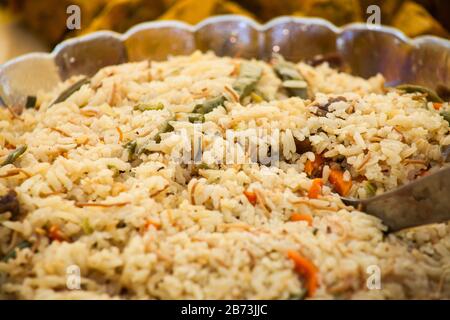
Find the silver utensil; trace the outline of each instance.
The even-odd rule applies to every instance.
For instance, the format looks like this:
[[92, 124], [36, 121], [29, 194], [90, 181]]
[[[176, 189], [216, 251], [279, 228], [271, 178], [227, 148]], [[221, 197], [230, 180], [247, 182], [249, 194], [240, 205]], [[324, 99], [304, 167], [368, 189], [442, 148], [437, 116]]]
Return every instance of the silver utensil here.
[[396, 189], [371, 198], [359, 200], [359, 199], [342, 198], [343, 202], [381, 219], [391, 232], [397, 231], [401, 229], [450, 220], [450, 166], [424, 177], [418, 179], [410, 183]]

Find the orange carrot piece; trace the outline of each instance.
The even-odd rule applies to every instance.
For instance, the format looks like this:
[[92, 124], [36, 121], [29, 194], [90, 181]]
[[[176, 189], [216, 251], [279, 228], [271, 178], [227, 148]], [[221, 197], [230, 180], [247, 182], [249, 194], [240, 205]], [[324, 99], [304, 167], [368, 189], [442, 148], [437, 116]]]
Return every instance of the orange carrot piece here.
[[53, 241], [60, 241], [60, 242], [69, 240], [67, 238], [62, 232], [57, 225], [52, 225], [49, 229], [49, 238]]
[[116, 127], [116, 131], [118, 132], [119, 138], [119, 142], [120, 144], [123, 140], [123, 133], [121, 129], [119, 128], [121, 127]]
[[333, 185], [335, 190], [342, 196], [347, 196], [352, 186], [352, 181], [345, 181], [343, 178], [343, 173], [341, 170], [337, 169], [331, 169], [330, 173], [329, 178], [330, 183]]
[[248, 191], [244, 191], [244, 195], [246, 196], [248, 200], [253, 206], [255, 205], [257, 201], [257, 197], [255, 193], [256, 192]]
[[313, 220], [312, 216], [307, 214], [293, 213], [290, 218], [290, 220], [294, 222], [301, 221], [306, 221], [310, 227], [311, 225], [312, 227]]
[[311, 176], [313, 171], [313, 162], [308, 159], [305, 164], [304, 171], [306, 172], [308, 176]]
[[308, 294], [307, 295], [309, 298], [314, 296], [318, 286], [318, 271], [315, 265], [309, 260], [302, 256], [297, 252], [293, 250], [289, 250], [287, 253], [289, 259], [291, 259], [294, 263], [296, 272], [306, 279], [307, 289]]
[[443, 104], [441, 103], [436, 103], [438, 102], [434, 103], [433, 104], [433, 108], [436, 110], [440, 110]]
[[147, 230], [152, 226], [157, 230], [159, 230], [161, 228], [161, 224], [158, 222], [151, 219], [148, 219], [145, 225], [145, 227]]
[[315, 154], [315, 160], [313, 161], [308, 160], [306, 161], [304, 170], [307, 174], [308, 176], [312, 176], [316, 171], [320, 171], [323, 165], [324, 161], [323, 157], [319, 154]]
[[317, 199], [321, 193], [322, 188], [323, 184], [322, 179], [318, 178], [315, 179], [314, 178], [311, 186], [308, 192], [308, 197], [312, 199]]

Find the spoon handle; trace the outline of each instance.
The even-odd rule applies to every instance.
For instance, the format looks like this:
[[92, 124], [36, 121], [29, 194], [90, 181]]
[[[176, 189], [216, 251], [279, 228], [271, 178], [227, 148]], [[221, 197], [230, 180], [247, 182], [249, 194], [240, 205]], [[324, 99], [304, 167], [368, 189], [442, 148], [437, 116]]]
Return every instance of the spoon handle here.
[[342, 199], [347, 205], [351, 205], [379, 218], [389, 227], [389, 231], [395, 231], [406, 228], [433, 223], [443, 222], [450, 219], [450, 166], [427, 176], [418, 179], [397, 189], [385, 193], [379, 196], [362, 200], [350, 199]]

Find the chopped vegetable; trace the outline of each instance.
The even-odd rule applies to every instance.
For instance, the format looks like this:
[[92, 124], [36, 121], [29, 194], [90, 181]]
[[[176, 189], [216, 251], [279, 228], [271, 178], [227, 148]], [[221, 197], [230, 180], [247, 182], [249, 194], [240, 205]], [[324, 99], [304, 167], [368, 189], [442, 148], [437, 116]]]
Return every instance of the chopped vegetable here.
[[60, 242], [69, 240], [68, 239], [67, 236], [63, 234], [64, 233], [60, 230], [58, 225], [52, 225], [49, 229], [49, 238], [53, 241], [60, 241]]
[[313, 178], [312, 184], [308, 192], [308, 197], [312, 199], [317, 199], [321, 193], [323, 184], [322, 179], [318, 178], [314, 179]]
[[147, 230], [152, 226], [157, 230], [159, 230], [161, 228], [161, 224], [160, 223], [155, 221], [151, 219], [148, 219], [145, 225], [145, 227]]
[[251, 94], [255, 88], [262, 74], [262, 67], [254, 62], [243, 62], [240, 66], [239, 75], [237, 79], [233, 85], [233, 89], [239, 94], [241, 100]]
[[10, 212], [12, 214], [12, 218], [15, 218], [20, 212], [20, 208], [19, 203], [17, 197], [17, 193], [12, 189], [10, 189], [6, 195], [0, 197], [0, 213]]
[[205, 118], [203, 114], [197, 113], [191, 113], [188, 117], [189, 122], [194, 123], [201, 123], [205, 122]]
[[294, 222], [301, 221], [306, 221], [310, 227], [311, 225], [312, 227], [313, 220], [312, 216], [307, 214], [293, 213], [290, 218], [290, 220]]
[[[246, 62], [241, 64], [240, 71], [238, 78], [234, 83], [233, 88], [239, 95], [241, 100], [252, 93], [255, 87], [261, 76], [262, 72], [262, 68], [256, 63]], [[216, 108], [220, 106], [224, 106], [224, 104], [227, 100], [224, 95], [221, 95], [205, 101], [195, 106], [192, 113], [197, 114], [204, 115], [212, 111]]]
[[18, 244], [3, 257], [1, 261], [4, 262], [6, 262], [11, 259], [15, 259], [17, 254], [17, 250], [21, 250], [26, 248], [30, 248], [31, 247], [31, 243], [25, 240]]
[[164, 109], [164, 104], [160, 102], [159, 102], [155, 104], [153, 104], [141, 103], [134, 106], [134, 110], [144, 111], [151, 110], [160, 110]]
[[433, 108], [438, 111], [442, 108], [443, 103], [433, 103]]
[[305, 168], [304, 169], [307, 174], [311, 177], [316, 176], [321, 174], [322, 169], [324, 162], [324, 161], [323, 157], [319, 154], [315, 154], [315, 157], [314, 161], [310, 161], [309, 158], [305, 164]]
[[216, 107], [223, 106], [226, 100], [226, 98], [222, 95], [212, 99], [204, 101], [203, 103], [196, 105], [193, 111], [193, 113], [201, 114], [203, 115], [208, 113], [214, 110]]
[[35, 108], [37, 100], [37, 97], [35, 96], [27, 96], [25, 107], [25, 108], [30, 109]]
[[256, 103], [259, 103], [264, 101], [264, 100], [261, 96], [254, 92], [252, 92], [251, 95], [252, 101]]
[[376, 194], [377, 186], [373, 183], [369, 181], [367, 181], [364, 187], [368, 196], [374, 196]]
[[107, 168], [112, 171], [113, 171], [113, 177], [117, 177], [119, 176], [121, 172], [120, 171], [116, 166], [109, 164], [108, 163]]
[[201, 162], [203, 163], [200, 163], [197, 167], [198, 169], [205, 170], [211, 169], [209, 165], [205, 163]]
[[248, 200], [253, 206], [256, 205], [257, 201], [257, 197], [255, 192], [249, 191], [244, 191], [244, 194]]
[[433, 102], [442, 103], [444, 102], [438, 95], [434, 90], [427, 88], [423, 86], [408, 84], [403, 84], [405, 85], [400, 85], [396, 87], [398, 89], [407, 93], [421, 93], [426, 95], [428, 101]]
[[283, 86], [287, 91], [290, 96], [295, 96], [304, 99], [308, 99], [308, 86], [305, 80], [296, 67], [293, 63], [286, 61], [280, 54], [275, 54], [273, 60], [273, 66], [275, 71], [278, 76], [283, 82]]
[[450, 124], [450, 111], [441, 111], [440, 114], [444, 119], [445, 120]]
[[312, 145], [310, 140], [308, 139], [310, 138], [305, 138], [305, 139], [301, 141], [294, 137], [294, 140], [296, 148], [296, 153], [298, 154], [302, 154], [312, 150]]
[[11, 152], [4, 161], [1, 166], [6, 166], [4, 165], [12, 164], [20, 157], [24, 154], [27, 149], [27, 148], [26, 144], [25, 146], [22, 146]]
[[119, 142], [122, 142], [124, 137], [123, 134], [122, 129], [121, 131], [120, 127], [116, 127], [116, 130], [119, 136]]
[[87, 234], [91, 234], [95, 231], [94, 230], [90, 224], [90, 222], [88, 218], [84, 218], [82, 222], [82, 228], [84, 233]]
[[289, 259], [293, 261], [295, 265], [295, 271], [299, 274], [306, 279], [307, 291], [308, 292], [307, 296], [312, 297], [314, 296], [318, 286], [318, 271], [315, 265], [310, 261], [301, 255], [297, 252], [293, 250], [289, 250], [287, 253]]
[[312, 174], [314, 167], [313, 162], [314, 164], [314, 162], [308, 159], [305, 164], [304, 169], [304, 170], [307, 174], [308, 176], [312, 176]]
[[174, 127], [168, 122], [166, 122], [164, 126], [157, 134], [154, 139], [156, 141], [154, 142], [160, 143], [161, 141], [161, 134], [170, 132], [174, 131]]
[[56, 104], [62, 102], [66, 100], [74, 93], [80, 89], [84, 85], [90, 83], [90, 79], [88, 78], [83, 78], [72, 85], [61, 93], [49, 106], [50, 107], [51, 107]]
[[135, 141], [130, 141], [124, 145], [124, 147], [128, 152], [128, 159], [130, 160], [136, 154], [137, 148], [137, 142]]
[[345, 181], [343, 177], [343, 173], [341, 170], [337, 169], [331, 169], [330, 173], [329, 178], [330, 183], [333, 185], [335, 190], [342, 196], [347, 196], [352, 186], [352, 181]]
[[317, 110], [316, 114], [319, 116], [324, 117], [329, 113], [329, 109], [330, 105], [336, 102], [340, 102], [341, 101], [345, 102], [348, 100], [344, 97], [343, 96], [339, 96], [335, 97], [329, 98], [329, 100], [324, 104], [315, 105], [317, 106]]

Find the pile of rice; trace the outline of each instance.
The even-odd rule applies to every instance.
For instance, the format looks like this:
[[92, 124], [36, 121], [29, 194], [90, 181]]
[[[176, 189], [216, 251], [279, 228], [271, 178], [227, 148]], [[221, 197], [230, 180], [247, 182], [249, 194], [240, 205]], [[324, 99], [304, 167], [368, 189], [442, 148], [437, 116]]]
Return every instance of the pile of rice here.
[[[377, 76], [367, 80], [334, 70], [325, 63], [315, 67], [302, 63], [296, 65], [314, 94], [314, 101], [287, 96], [270, 64], [255, 60], [264, 70], [256, 88], [265, 99], [228, 101], [207, 114], [201, 130], [203, 151], [202, 164], [181, 164], [174, 159], [182, 150], [182, 129], [192, 134], [194, 125], [185, 117], [200, 102], [231, 91], [242, 60], [197, 52], [189, 56], [173, 57], [163, 62], [129, 63], [102, 69], [85, 85], [63, 102], [50, 106], [56, 97], [80, 78], [69, 79], [52, 92], [39, 93], [35, 109], [26, 109], [19, 115], [5, 108], [0, 111], [0, 159], [5, 159], [16, 147], [27, 146], [26, 152], [13, 163], [0, 167], [0, 196], [15, 190], [21, 211], [15, 216], [6, 210], [0, 216], [0, 299], [240, 299], [365, 298], [374, 299], [407, 298], [450, 298], [450, 223], [435, 224], [388, 234], [381, 220], [343, 204], [328, 179], [332, 163], [326, 163], [319, 177], [324, 185], [317, 200], [307, 196], [313, 180], [305, 171], [305, 164], [321, 154], [325, 160], [342, 164], [345, 180], [353, 182], [349, 196], [363, 198], [369, 196], [366, 183], [371, 182], [376, 194], [392, 189], [441, 166], [441, 148], [450, 144], [449, 125], [420, 95], [385, 89], [383, 77]], [[244, 131], [251, 128], [280, 130], [280, 161], [270, 167], [258, 163], [216, 164], [216, 142], [225, 139], [226, 130]], [[308, 277], [298, 272], [287, 252], [296, 252], [317, 267], [317, 290], [312, 294], [308, 290]], [[373, 269], [381, 271], [381, 288], [368, 285]], [[312, 216], [312, 223], [291, 220], [294, 213]], [[135, 106], [141, 103], [163, 106], [154, 110], [136, 110]], [[298, 152], [295, 142], [310, 141], [310, 150]], [[161, 134], [159, 143], [154, 137], [169, 122], [175, 130]], [[130, 141], [146, 151], [130, 156]], [[327, 115], [317, 115], [317, 107], [329, 103]], [[78, 288], [70, 285], [77, 269], [80, 273]], [[4, 258], [24, 240], [28, 245]], [[258, 198], [254, 203], [244, 194], [249, 190]]]

